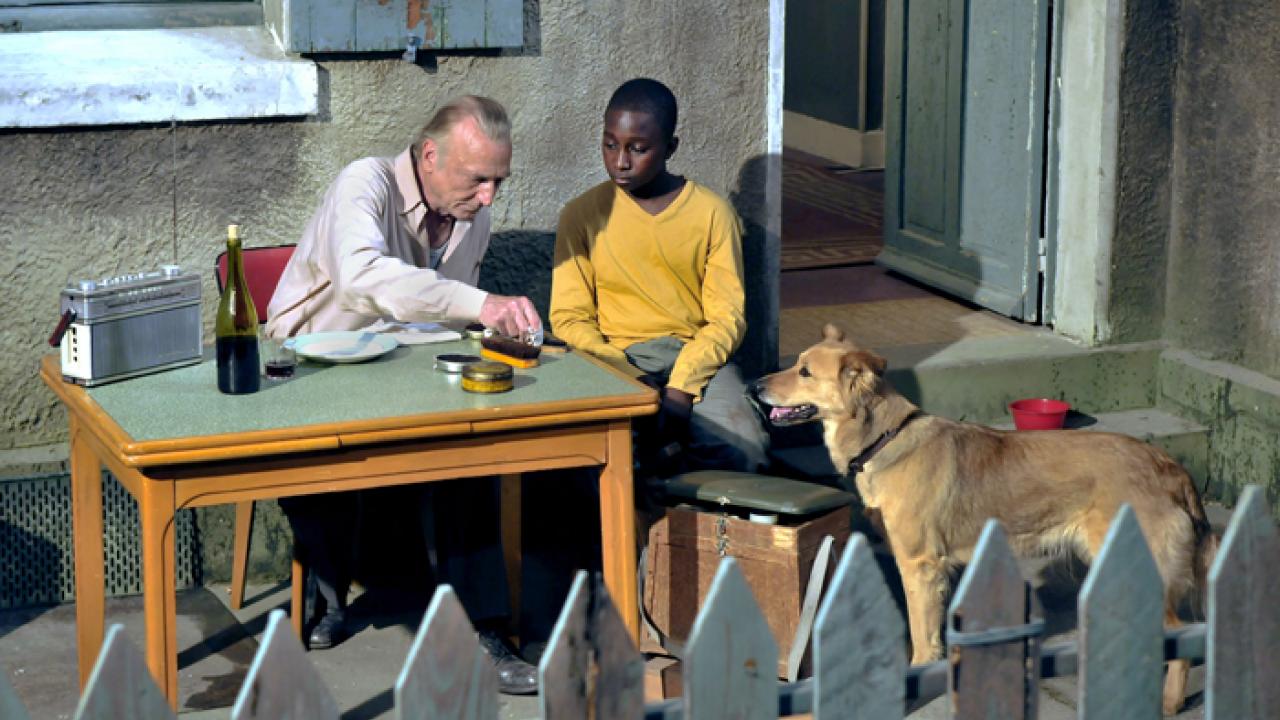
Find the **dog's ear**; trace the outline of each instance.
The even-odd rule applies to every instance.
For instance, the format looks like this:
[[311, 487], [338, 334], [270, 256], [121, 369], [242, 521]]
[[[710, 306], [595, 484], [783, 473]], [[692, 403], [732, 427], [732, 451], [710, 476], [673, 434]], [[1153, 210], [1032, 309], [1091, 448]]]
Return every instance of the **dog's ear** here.
[[887, 360], [873, 352], [867, 351], [859, 351], [864, 363], [869, 367], [876, 376], [883, 377], [887, 366]]
[[888, 363], [886, 359], [872, 352], [864, 350], [855, 350], [845, 354], [842, 359], [842, 371], [858, 373], [865, 369], [870, 371], [879, 378], [883, 376]]
[[842, 342], [845, 338], [845, 334], [843, 330], [831, 323], [827, 323], [823, 329], [823, 336], [824, 340], [836, 342]]
[[863, 405], [873, 397], [881, 381], [881, 377], [884, 367], [884, 360], [873, 353], [863, 350], [845, 352], [841, 359], [841, 380], [848, 399], [855, 406]]

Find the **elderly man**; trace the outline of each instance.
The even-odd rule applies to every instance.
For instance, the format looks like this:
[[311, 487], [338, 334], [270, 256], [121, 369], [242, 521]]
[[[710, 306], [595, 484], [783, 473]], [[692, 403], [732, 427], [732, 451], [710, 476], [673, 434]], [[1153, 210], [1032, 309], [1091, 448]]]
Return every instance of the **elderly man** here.
[[395, 158], [364, 158], [347, 166], [330, 187], [308, 225], [269, 305], [268, 333], [282, 338], [312, 331], [360, 329], [383, 319], [411, 322], [446, 320], [476, 320], [516, 338], [526, 329], [542, 327], [537, 313], [528, 298], [493, 295], [476, 288], [481, 261], [489, 245], [490, 207], [500, 185], [510, 174], [511, 145], [509, 120], [500, 104], [486, 98], [465, 96], [442, 107], [420, 132], [416, 142]]
[[[410, 148], [393, 158], [363, 158], [342, 169], [309, 222], [269, 306], [268, 333], [278, 337], [318, 331], [360, 329], [382, 321], [478, 321], [513, 337], [541, 326], [541, 320], [528, 298], [493, 295], [475, 287], [490, 235], [490, 205], [511, 167], [510, 123], [503, 106], [488, 98], [464, 95], [439, 109]], [[506, 579], [498, 538], [497, 495], [493, 481], [471, 480], [423, 488], [424, 532], [438, 581], [452, 583], [479, 632], [482, 645], [496, 663], [501, 691], [516, 694], [537, 692], [536, 669], [518, 657], [504, 636], [508, 618]], [[346, 637], [345, 615], [355, 530], [352, 493], [283, 498], [279, 501], [293, 528], [296, 551], [315, 581], [317, 619], [308, 639], [311, 649], [329, 648]]]

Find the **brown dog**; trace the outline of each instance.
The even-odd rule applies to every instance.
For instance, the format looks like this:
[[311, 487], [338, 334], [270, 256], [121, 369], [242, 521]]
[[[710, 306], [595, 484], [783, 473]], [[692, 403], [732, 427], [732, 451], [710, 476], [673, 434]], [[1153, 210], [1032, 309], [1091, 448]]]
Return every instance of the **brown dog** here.
[[[1071, 548], [1087, 562], [1097, 555], [1120, 504], [1131, 504], [1165, 583], [1165, 625], [1179, 625], [1176, 609], [1190, 591], [1201, 591], [1216, 545], [1199, 496], [1188, 474], [1162, 450], [1120, 434], [1076, 431], [1005, 432], [925, 414], [891, 387], [884, 377], [886, 360], [845, 340], [843, 332], [827, 324], [822, 342], [803, 352], [794, 367], [762, 378], [752, 389], [760, 401], [771, 407], [769, 420], [778, 426], [820, 420], [832, 462], [842, 471], [856, 472], [856, 486], [867, 509], [879, 518], [903, 580], [915, 664], [943, 657], [941, 629], [951, 570], [969, 561], [986, 519], [1000, 520], [1015, 551], [1026, 554]], [[1182, 659], [1170, 663], [1163, 696], [1164, 712], [1172, 715], [1182, 705], [1189, 663]]]

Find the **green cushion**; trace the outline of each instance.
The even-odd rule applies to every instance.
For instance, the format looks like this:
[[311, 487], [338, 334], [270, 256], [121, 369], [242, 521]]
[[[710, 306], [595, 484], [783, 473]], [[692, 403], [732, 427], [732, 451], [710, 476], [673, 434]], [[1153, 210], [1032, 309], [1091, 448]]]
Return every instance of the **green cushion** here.
[[850, 504], [856, 496], [852, 493], [813, 483], [750, 473], [726, 471], [698, 471], [675, 476], [664, 481], [665, 492], [671, 497], [780, 514], [795, 515], [808, 515]]

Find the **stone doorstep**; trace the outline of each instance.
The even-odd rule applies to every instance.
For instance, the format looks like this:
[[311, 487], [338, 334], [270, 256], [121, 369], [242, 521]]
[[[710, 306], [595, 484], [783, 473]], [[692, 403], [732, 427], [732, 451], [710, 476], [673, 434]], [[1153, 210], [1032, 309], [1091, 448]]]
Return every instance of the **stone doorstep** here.
[[[1166, 451], [1190, 473], [1197, 487], [1203, 491], [1208, 477], [1209, 445], [1209, 428], [1159, 408], [1139, 408], [1130, 410], [1090, 415], [1074, 413], [1068, 416], [1067, 427], [1088, 431], [1111, 432], [1127, 435], [1155, 445]], [[999, 429], [1012, 430], [1013, 426], [1011, 422], [991, 425]]]
[[1162, 346], [1158, 343], [1139, 343], [1101, 347], [1086, 347], [1044, 330], [1029, 330], [1023, 333], [993, 337], [972, 337], [948, 343], [894, 346], [875, 349], [888, 361], [887, 378], [899, 392], [929, 412], [952, 418], [989, 423], [1005, 422], [1009, 418], [1007, 403], [1022, 397], [1049, 397], [1062, 399], [1093, 412], [1108, 412], [1156, 405], [1157, 393], [1157, 366]]

